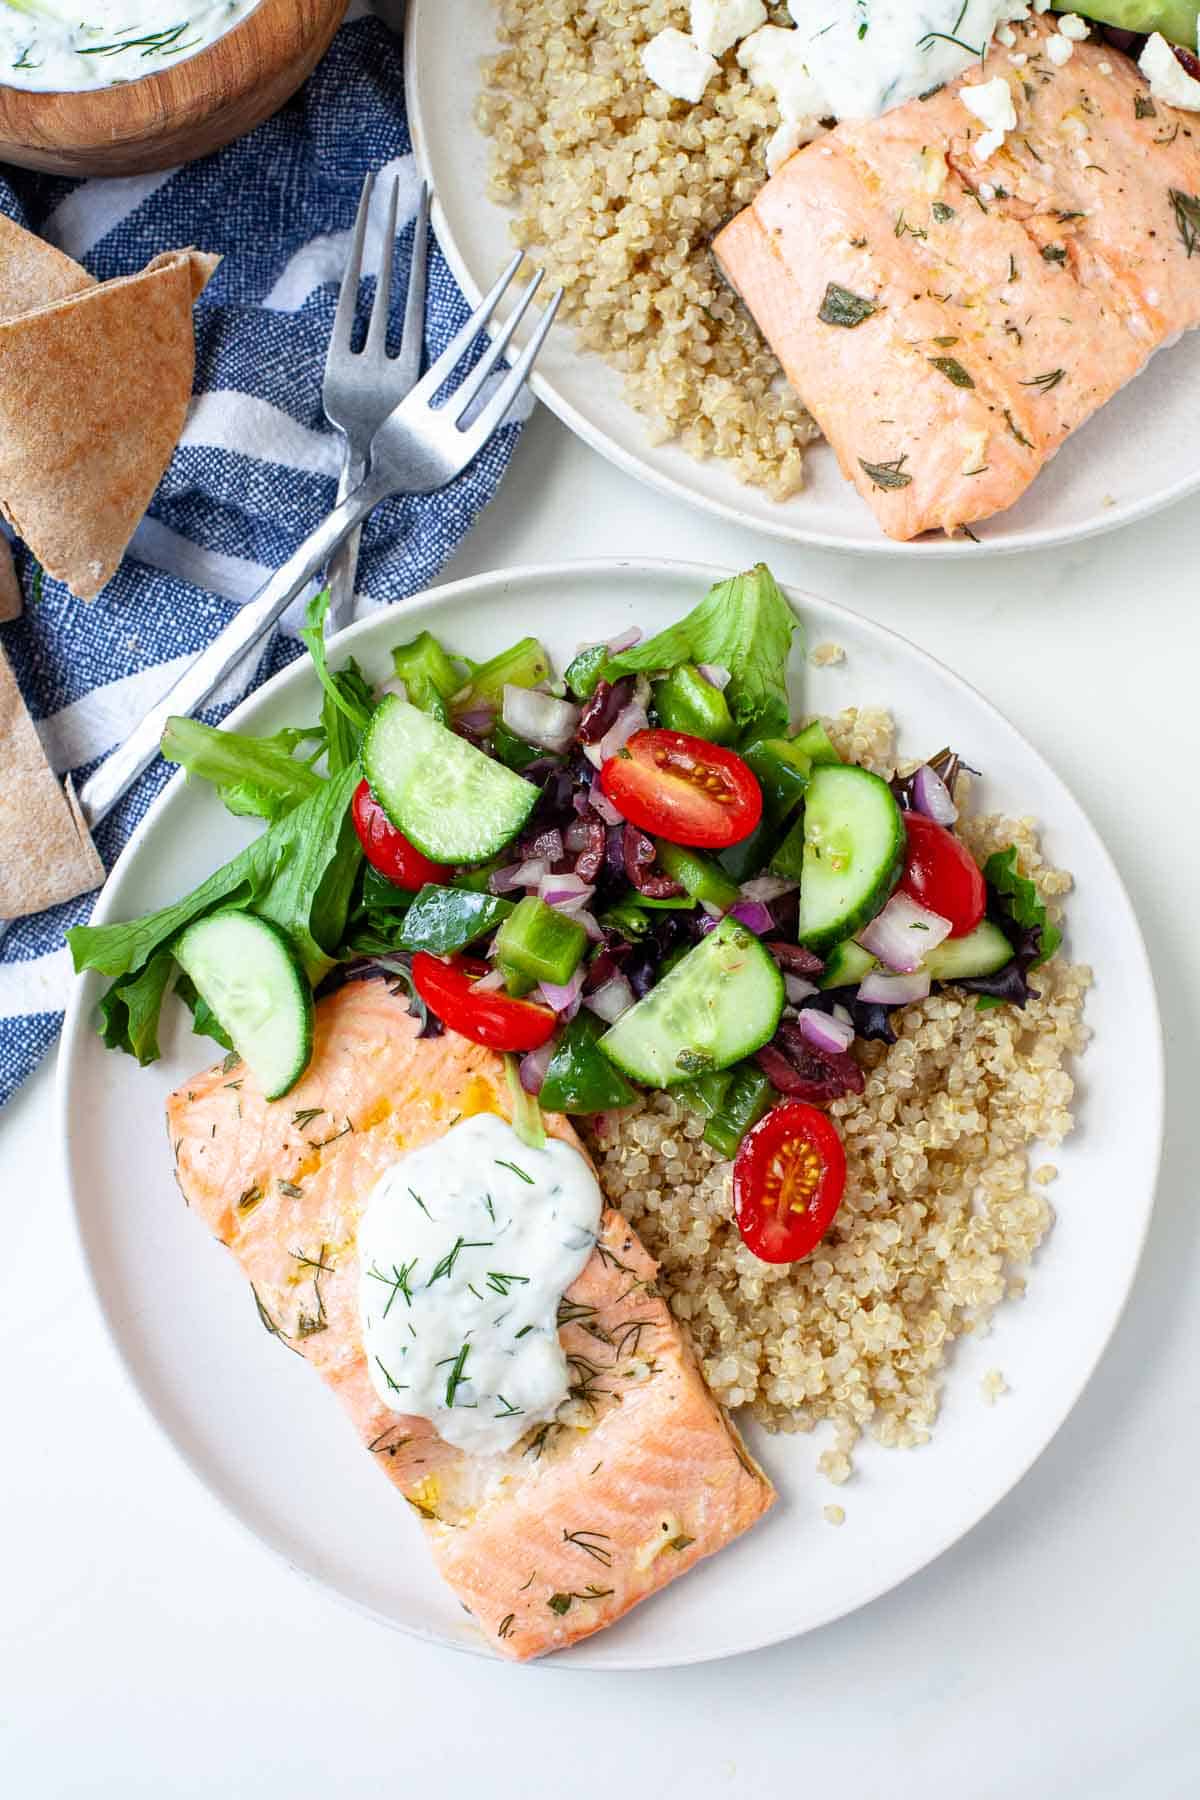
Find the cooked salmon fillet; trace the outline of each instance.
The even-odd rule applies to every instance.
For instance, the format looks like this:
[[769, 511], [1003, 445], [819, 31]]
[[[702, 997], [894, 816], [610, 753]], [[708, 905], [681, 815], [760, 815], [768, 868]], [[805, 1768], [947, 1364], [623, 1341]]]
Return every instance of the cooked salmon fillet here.
[[[283, 1101], [266, 1102], [247, 1068], [222, 1063], [171, 1094], [166, 1109], [179, 1184], [189, 1204], [233, 1253], [252, 1284], [261, 1319], [280, 1344], [314, 1364], [346, 1408], [363, 1443], [424, 1522], [435, 1561], [488, 1640], [507, 1656], [523, 1660], [557, 1649], [602, 1628], [751, 1526], [773, 1504], [774, 1491], [702, 1381], [686, 1341], [654, 1285], [656, 1266], [620, 1214], [605, 1210], [595, 1251], [560, 1307], [560, 1332], [572, 1380], [570, 1398], [555, 1423], [536, 1428], [509, 1453], [473, 1457], [442, 1442], [428, 1421], [388, 1411], [374, 1391], [364, 1354], [359, 1320], [357, 1222], [375, 1181], [401, 1153], [441, 1135], [456, 1119], [485, 1111], [511, 1116], [502, 1060], [454, 1034], [422, 1040], [403, 999], [377, 980], [349, 984], [318, 1004], [313, 1061], [301, 1082]], [[550, 1117], [554, 1135], [578, 1142], [567, 1120]]]
[[[1067, 436], [1142, 368], [1155, 349], [1200, 321], [1200, 120], [1150, 99], [1135, 63], [1103, 43], [1080, 43], [1062, 68], [1044, 55], [1055, 22], [1034, 18], [1014, 25], [1016, 48], [993, 46], [982, 69], [872, 121], [844, 124], [792, 156], [714, 242], [715, 255], [887, 535], [905, 541], [929, 529], [953, 530], [1013, 505]], [[972, 153], [984, 128], [959, 99], [961, 89], [1000, 77], [1011, 91], [1018, 125], [983, 166]], [[858, 323], [829, 323], [819, 317], [830, 283], [875, 308]], [[833, 314], [862, 312], [834, 296]]]

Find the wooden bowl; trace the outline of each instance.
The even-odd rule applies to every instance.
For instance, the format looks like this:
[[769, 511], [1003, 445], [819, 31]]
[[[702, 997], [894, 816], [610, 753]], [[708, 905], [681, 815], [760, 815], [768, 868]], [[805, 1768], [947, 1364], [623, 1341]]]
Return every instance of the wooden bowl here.
[[0, 161], [71, 176], [125, 175], [168, 168], [219, 149], [268, 118], [294, 94], [325, 53], [344, 15], [349, 0], [262, 0], [240, 24], [193, 57], [137, 81], [85, 92], [34, 92], [0, 85]]

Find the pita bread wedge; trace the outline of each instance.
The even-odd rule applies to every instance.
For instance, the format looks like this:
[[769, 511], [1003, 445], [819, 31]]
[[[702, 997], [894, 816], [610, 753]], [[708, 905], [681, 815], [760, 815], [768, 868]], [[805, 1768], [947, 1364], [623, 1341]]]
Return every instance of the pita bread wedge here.
[[95, 286], [94, 278], [78, 264], [48, 243], [22, 228], [5, 215], [0, 215], [0, 320], [12, 318]]
[[161, 478], [181, 433], [192, 389], [195, 356], [192, 305], [220, 260], [194, 250], [159, 255], [142, 273], [94, 286], [0, 324], [0, 508], [46, 570], [81, 598], [93, 598], [112, 575]]
[[24, 609], [23, 595], [16, 572], [11, 549], [7, 539], [0, 535], [0, 623], [8, 622], [20, 617]]
[[25, 917], [100, 886], [105, 878], [105, 870], [90, 838], [69, 780], [64, 790], [46, 760], [36, 729], [25, 707], [9, 664], [0, 652], [0, 753], [5, 773], [0, 786], [0, 917], [11, 919]]

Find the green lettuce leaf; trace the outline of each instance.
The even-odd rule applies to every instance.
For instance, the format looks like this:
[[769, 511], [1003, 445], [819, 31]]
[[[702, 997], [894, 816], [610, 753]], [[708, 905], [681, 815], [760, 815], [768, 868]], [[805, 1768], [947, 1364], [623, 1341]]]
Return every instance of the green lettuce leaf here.
[[1025, 928], [1037, 927], [1040, 932], [1040, 943], [1037, 956], [1027, 967], [1038, 967], [1052, 956], [1062, 943], [1062, 932], [1050, 919], [1033, 882], [1020, 874], [1017, 868], [1017, 851], [1014, 845], [989, 857], [983, 871], [985, 879], [1002, 899], [1005, 910], [1014, 923]]
[[110, 988], [100, 1001], [101, 1035], [107, 1048], [119, 1048], [135, 1056], [142, 1066], [152, 1063], [160, 1057], [157, 1033], [161, 1007], [175, 968], [174, 959], [166, 949], [156, 952], [140, 972], [123, 977]]
[[760, 726], [765, 716], [775, 731], [788, 721], [787, 670], [793, 634], [802, 629], [765, 564], [716, 585], [693, 611], [675, 625], [611, 659], [603, 671], [608, 680], [623, 674], [667, 670], [685, 662], [714, 664], [728, 670], [732, 678], [724, 693], [738, 727]]
[[[324, 733], [319, 727], [283, 730], [267, 738], [210, 727], [191, 718], [176, 716], [168, 720], [160, 749], [165, 760], [181, 765], [190, 777], [211, 781], [229, 812], [241, 816], [257, 816], [273, 823], [322, 787], [322, 778], [311, 765], [324, 747]], [[316, 744], [309, 760], [297, 758], [294, 751], [306, 742]]]

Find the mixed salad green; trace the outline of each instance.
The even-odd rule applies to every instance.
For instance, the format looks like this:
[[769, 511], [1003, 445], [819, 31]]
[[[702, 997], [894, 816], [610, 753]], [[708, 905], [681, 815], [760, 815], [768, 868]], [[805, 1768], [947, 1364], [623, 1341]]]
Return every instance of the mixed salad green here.
[[510, 1055], [522, 1130], [539, 1132], [538, 1107], [586, 1116], [630, 1105], [639, 1087], [673, 1088], [705, 1117], [705, 1138], [726, 1157], [780, 1101], [819, 1107], [864, 1086], [855, 1039], [893, 1039], [892, 1013], [949, 981], [979, 995], [979, 1004], [1025, 1003], [1029, 973], [1058, 947], [1059, 935], [1009, 849], [979, 869], [954, 830], [958, 758], [948, 751], [892, 781], [841, 758], [819, 720], [794, 727], [786, 673], [800, 625], [765, 565], [715, 586], [686, 618], [649, 640], [635, 633], [581, 648], [560, 679], [534, 637], [481, 664], [423, 632], [395, 648], [392, 679], [376, 689], [352, 659], [331, 670], [323, 635], [325, 598], [314, 603], [304, 637], [322, 688], [320, 719], [264, 738], [173, 719], [162, 753], [214, 789], [231, 812], [264, 820], [262, 835], [175, 905], [130, 923], [76, 928], [69, 935], [75, 965], [111, 978], [100, 1007], [104, 1042], [149, 1063], [157, 1057], [160, 1010], [171, 988], [192, 1011], [195, 1029], [242, 1056], [272, 1099], [294, 1086], [311, 1058], [314, 996], [348, 979], [383, 978], [405, 992], [425, 1034], [450, 1029]]

